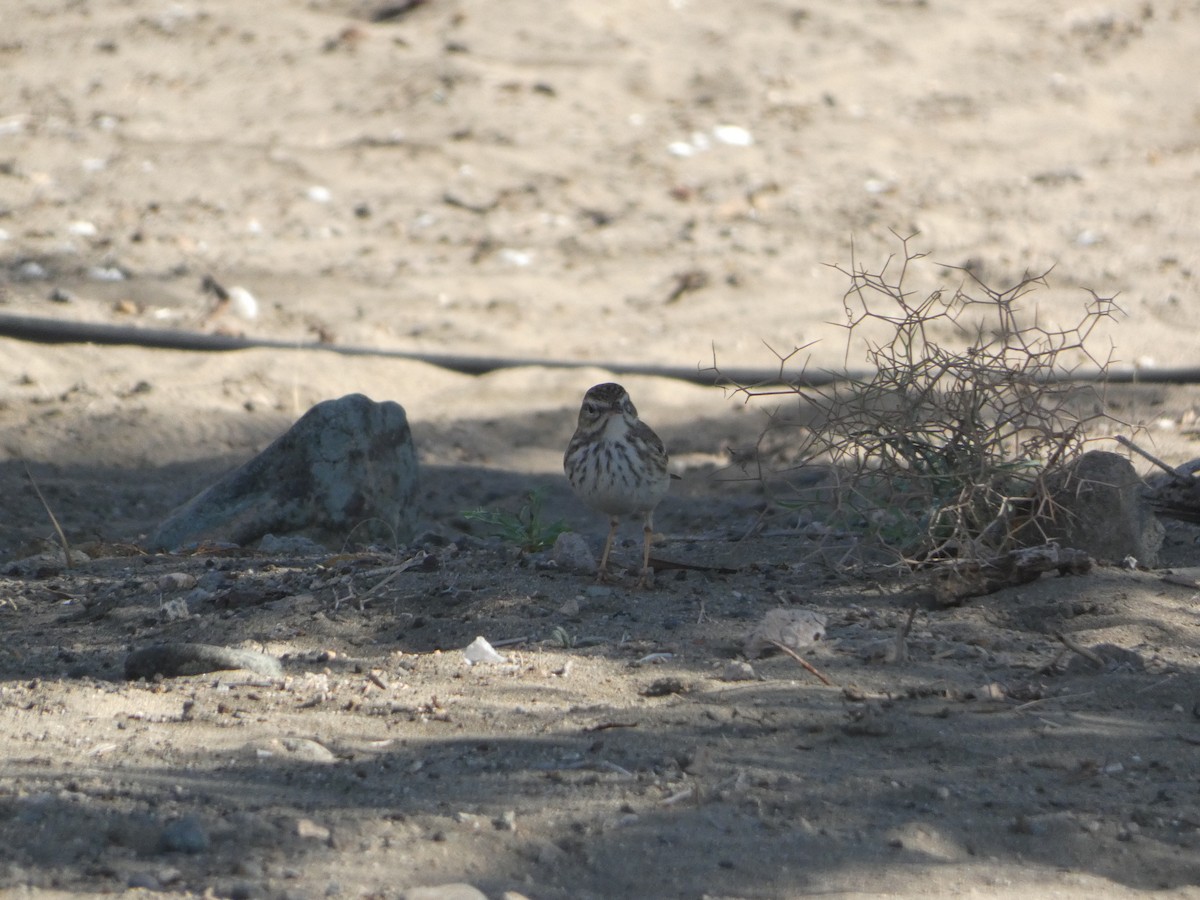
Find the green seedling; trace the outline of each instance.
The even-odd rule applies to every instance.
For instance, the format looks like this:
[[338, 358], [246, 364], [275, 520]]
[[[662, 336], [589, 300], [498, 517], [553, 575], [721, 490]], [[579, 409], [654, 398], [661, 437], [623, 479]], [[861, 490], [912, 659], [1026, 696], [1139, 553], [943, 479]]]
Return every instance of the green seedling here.
[[516, 513], [505, 510], [478, 508], [464, 512], [463, 517], [468, 520], [478, 522], [491, 528], [494, 535], [517, 546], [524, 552], [536, 552], [552, 546], [558, 536], [569, 529], [562, 521], [549, 522], [545, 521], [542, 508], [543, 498], [541, 491], [531, 490], [525, 495], [525, 500]]

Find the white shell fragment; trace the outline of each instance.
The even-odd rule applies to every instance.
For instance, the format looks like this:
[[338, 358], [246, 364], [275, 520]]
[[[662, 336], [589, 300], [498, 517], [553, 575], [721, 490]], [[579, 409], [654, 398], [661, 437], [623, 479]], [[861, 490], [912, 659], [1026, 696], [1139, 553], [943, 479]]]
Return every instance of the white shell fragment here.
[[240, 286], [233, 286], [227, 290], [232, 311], [241, 318], [248, 320], [253, 320], [257, 318], [259, 313], [259, 306], [255, 297], [246, 289]]
[[713, 138], [720, 143], [730, 146], [746, 147], [754, 145], [754, 138], [750, 131], [741, 126], [729, 124], [722, 124], [714, 127], [712, 131]]
[[776, 608], [767, 612], [748, 635], [745, 642], [744, 651], [747, 658], [756, 658], [765, 650], [778, 644], [798, 652], [812, 646], [824, 637], [826, 620], [824, 616], [807, 610], [791, 608]]
[[741, 126], [728, 124], [721, 124], [713, 127], [709, 133], [697, 131], [691, 134], [689, 140], [671, 142], [666, 149], [673, 156], [685, 158], [707, 151], [712, 148], [713, 142], [733, 147], [748, 147], [754, 144], [754, 138], [750, 131]]
[[331, 202], [332, 198], [332, 193], [329, 188], [321, 185], [313, 185], [306, 190], [305, 195], [310, 201], [323, 204]]
[[478, 635], [463, 651], [467, 663], [471, 665], [500, 663], [506, 661], [505, 657], [498, 653], [484, 637]]

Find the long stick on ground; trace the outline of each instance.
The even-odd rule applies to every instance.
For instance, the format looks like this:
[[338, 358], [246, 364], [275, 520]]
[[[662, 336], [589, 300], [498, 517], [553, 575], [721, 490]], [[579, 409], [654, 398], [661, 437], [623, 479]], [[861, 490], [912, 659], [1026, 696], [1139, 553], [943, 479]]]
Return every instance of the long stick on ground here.
[[770, 641], [771, 644], [792, 658], [804, 668], [816, 677], [824, 684], [828, 686], [836, 686], [833, 682], [799, 655], [795, 651], [779, 642], [775, 641]]

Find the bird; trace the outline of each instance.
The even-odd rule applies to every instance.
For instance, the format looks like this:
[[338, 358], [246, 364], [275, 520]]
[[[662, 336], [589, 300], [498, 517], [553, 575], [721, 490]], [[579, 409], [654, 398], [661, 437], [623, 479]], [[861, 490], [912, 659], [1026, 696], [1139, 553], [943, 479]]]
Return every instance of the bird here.
[[610, 525], [597, 576], [600, 581], [606, 580], [609, 557], [621, 516], [638, 515], [643, 517], [644, 545], [639, 587], [645, 587], [650, 573], [649, 555], [653, 531], [652, 517], [655, 509], [667, 494], [671, 476], [668, 471], [668, 455], [663, 442], [655, 432], [642, 421], [626, 389], [617, 383], [603, 383], [591, 387], [583, 398], [576, 429], [564, 453], [564, 471], [573, 490], [586, 505], [608, 516]]

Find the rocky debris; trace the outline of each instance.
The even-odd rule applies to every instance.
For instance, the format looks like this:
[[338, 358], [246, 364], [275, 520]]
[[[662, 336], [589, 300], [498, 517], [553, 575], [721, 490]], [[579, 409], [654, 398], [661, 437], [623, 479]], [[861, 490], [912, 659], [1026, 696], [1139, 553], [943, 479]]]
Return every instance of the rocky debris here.
[[1143, 494], [1143, 482], [1128, 459], [1118, 454], [1104, 451], [1089, 451], [1064, 467], [1049, 472], [1044, 479], [1041, 495], [1050, 502], [1048, 513], [1026, 528], [1021, 535], [1027, 544], [1056, 541], [1062, 546], [1075, 548], [1100, 561], [1119, 562], [1131, 557], [1141, 566], [1155, 568], [1165, 532]]
[[282, 666], [279, 660], [264, 653], [196, 643], [180, 643], [155, 645], [131, 652], [125, 660], [125, 676], [127, 680], [152, 679], [157, 676], [168, 677], [203, 674], [215, 671], [243, 669], [270, 677], [282, 677]]
[[228, 541], [245, 546], [267, 535], [298, 534], [338, 548], [351, 537], [364, 542], [378, 541], [393, 545], [407, 541], [413, 534], [416, 516], [417, 460], [404, 408], [392, 401], [375, 402], [359, 393], [314, 405], [295, 425], [252, 460], [222, 478], [169, 516], [151, 535], [146, 543], [152, 550], [170, 550], [195, 542]]

